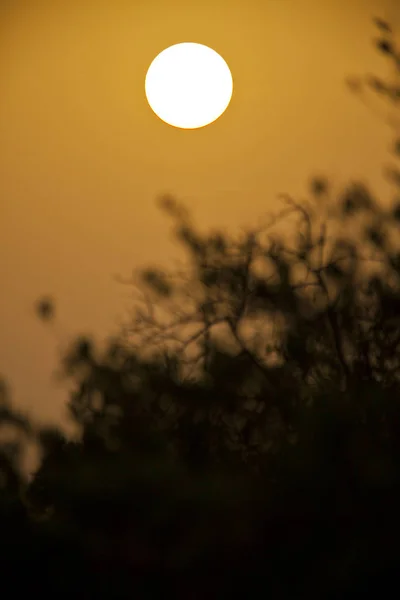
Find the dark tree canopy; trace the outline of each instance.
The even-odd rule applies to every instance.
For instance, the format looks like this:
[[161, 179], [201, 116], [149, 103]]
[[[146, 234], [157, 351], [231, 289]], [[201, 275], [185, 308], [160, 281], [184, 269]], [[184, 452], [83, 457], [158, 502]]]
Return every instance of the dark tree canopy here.
[[[0, 390], [0, 426], [15, 436], [0, 443], [0, 510], [3, 564], [30, 574], [31, 593], [80, 595], [91, 598], [153, 598], [170, 593], [179, 598], [239, 597], [261, 593], [274, 597], [349, 598], [359, 593], [374, 597], [394, 582], [399, 565], [400, 494], [400, 171], [392, 165], [388, 171], [396, 191], [391, 208], [383, 208], [362, 182], [351, 182], [333, 202], [329, 182], [320, 176], [311, 180], [308, 202], [282, 196], [282, 210], [261, 226], [236, 237], [222, 231], [200, 233], [187, 210], [171, 197], [162, 198], [162, 207], [174, 222], [175, 232], [188, 260], [177, 269], [144, 268], [129, 282], [140, 293], [130, 320], [103, 349], [89, 338], [76, 339], [62, 361], [60, 374], [75, 385], [67, 408], [82, 433], [79, 441], [71, 441], [60, 431], [39, 426], [12, 410], [5, 385]], [[400, 58], [390, 26], [376, 18], [379, 37], [375, 45], [400, 70]], [[41, 463], [29, 482], [20, 473], [20, 456], [27, 441], [35, 442], [41, 450]], [[365, 84], [398, 107], [399, 87], [368, 75]], [[44, 298], [37, 305], [38, 315], [50, 324], [55, 317], [52, 298]], [[364, 79], [353, 80], [351, 86], [364, 99]], [[399, 140], [394, 140], [394, 157], [399, 157]], [[24, 582], [16, 579], [14, 589], [23, 590]], [[285, 218], [286, 233], [278, 229]]]

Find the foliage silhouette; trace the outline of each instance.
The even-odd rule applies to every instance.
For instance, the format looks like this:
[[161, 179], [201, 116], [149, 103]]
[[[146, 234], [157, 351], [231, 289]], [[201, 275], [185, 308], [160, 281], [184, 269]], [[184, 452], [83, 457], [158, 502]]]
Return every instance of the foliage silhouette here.
[[[141, 295], [132, 318], [103, 350], [87, 337], [76, 340], [62, 360], [61, 374], [75, 384], [69, 403], [70, 415], [81, 428], [81, 440], [70, 441], [59, 431], [37, 426], [10, 408], [5, 391], [1, 393], [0, 424], [16, 427], [20, 442], [1, 446], [0, 471], [5, 477], [0, 502], [4, 565], [28, 571], [36, 594], [77, 593], [90, 598], [158, 597], [170, 593], [187, 599], [265, 593], [280, 597], [337, 598], [362, 593], [369, 597], [395, 584], [399, 565], [400, 435], [399, 375], [400, 321], [400, 250], [396, 245], [399, 223], [399, 199], [388, 209], [382, 208], [362, 182], [352, 182], [333, 204], [330, 183], [319, 176], [311, 182], [309, 203], [282, 196], [283, 209], [264, 225], [235, 237], [220, 231], [203, 234], [196, 229], [187, 210], [169, 196], [161, 199], [162, 208], [174, 219], [175, 233], [189, 260], [177, 270], [141, 269], [131, 282]], [[17, 466], [25, 437], [37, 442], [43, 456], [32, 480], [24, 481]], [[390, 26], [377, 18], [378, 49], [398, 66], [399, 60]], [[39, 317], [51, 324], [55, 314], [52, 299], [44, 298], [36, 306]], [[372, 88], [396, 103], [399, 91], [375, 78]], [[278, 226], [292, 222], [289, 239]], [[362, 90], [361, 82], [352, 80], [353, 89]]]

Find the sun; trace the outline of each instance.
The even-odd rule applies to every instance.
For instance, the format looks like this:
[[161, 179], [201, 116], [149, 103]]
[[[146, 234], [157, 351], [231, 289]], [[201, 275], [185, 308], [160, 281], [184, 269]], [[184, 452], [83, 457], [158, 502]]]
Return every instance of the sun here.
[[155, 114], [163, 121], [175, 127], [185, 129], [195, 129], [203, 127], [213, 122], [223, 114], [230, 103], [233, 91], [233, 80], [229, 67], [225, 61], [216, 51], [202, 44], [188, 42], [173, 45], [161, 52], [153, 61], [148, 69], [145, 81], [145, 91], [148, 102]]

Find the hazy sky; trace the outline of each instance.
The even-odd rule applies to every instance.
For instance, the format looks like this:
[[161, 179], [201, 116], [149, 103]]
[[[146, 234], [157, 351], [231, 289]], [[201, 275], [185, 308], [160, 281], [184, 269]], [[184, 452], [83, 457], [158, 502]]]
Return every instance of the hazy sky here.
[[[32, 303], [43, 294], [52, 294], [57, 302], [59, 324], [64, 333], [93, 332], [104, 335], [113, 328], [127, 303], [127, 290], [113, 281], [113, 274], [129, 275], [135, 266], [160, 260], [163, 265], [175, 254], [168, 221], [155, 205], [156, 195], [170, 191], [192, 208], [199, 225], [235, 227], [254, 223], [261, 214], [275, 207], [279, 191], [303, 195], [312, 173], [327, 173], [340, 187], [351, 177], [363, 178], [385, 199], [389, 191], [381, 175], [391, 139], [390, 131], [344, 87], [345, 76], [370, 71], [386, 75], [389, 69], [370, 44], [375, 32], [370, 19], [375, 15], [400, 21], [399, 0], [163, 0], [12, 0], [1, 2], [0, 17], [0, 370], [11, 382], [15, 401], [50, 419], [60, 419], [66, 394], [51, 383], [51, 374], [57, 363], [55, 337], [36, 319]], [[228, 61], [234, 80], [234, 95], [228, 111], [212, 125], [198, 130], [180, 130], [162, 123], [148, 107], [144, 93], [144, 76], [153, 58], [168, 45], [190, 40], [211, 46]]]

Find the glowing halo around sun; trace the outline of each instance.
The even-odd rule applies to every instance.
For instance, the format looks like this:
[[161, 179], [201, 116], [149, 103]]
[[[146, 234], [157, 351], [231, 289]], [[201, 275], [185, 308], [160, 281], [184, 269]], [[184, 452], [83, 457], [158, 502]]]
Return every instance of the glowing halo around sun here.
[[161, 120], [175, 127], [185, 129], [195, 129], [203, 127], [213, 122], [223, 114], [230, 103], [233, 91], [233, 80], [229, 67], [223, 58], [212, 49], [202, 44], [187, 42], [173, 45], [161, 52], [152, 62], [147, 72], [145, 83], [145, 92], [150, 107]]

